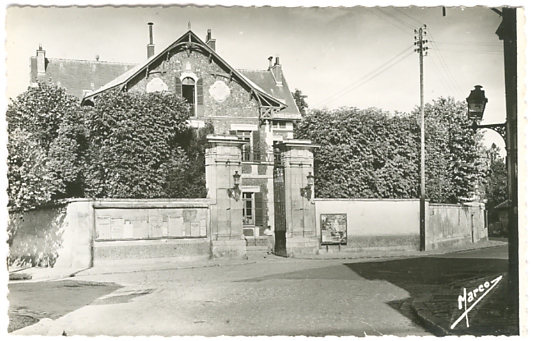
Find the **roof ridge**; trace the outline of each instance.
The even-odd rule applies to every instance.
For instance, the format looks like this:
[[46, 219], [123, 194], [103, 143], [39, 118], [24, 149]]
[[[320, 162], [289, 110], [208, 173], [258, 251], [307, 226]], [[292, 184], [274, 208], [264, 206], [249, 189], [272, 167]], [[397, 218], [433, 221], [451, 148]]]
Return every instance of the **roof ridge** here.
[[[138, 63], [118, 62], [103, 61], [91, 60], [70, 59], [63, 58], [45, 58], [49, 60], [66, 61], [78, 62], [91, 63], [103, 63], [107, 64], [126, 65], [130, 65], [134, 66], [140, 64]], [[33, 58], [36, 58], [36, 56], [33, 56]]]
[[245, 71], [260, 72], [267, 72], [271, 70], [257, 69], [235, 69], [238, 71]]

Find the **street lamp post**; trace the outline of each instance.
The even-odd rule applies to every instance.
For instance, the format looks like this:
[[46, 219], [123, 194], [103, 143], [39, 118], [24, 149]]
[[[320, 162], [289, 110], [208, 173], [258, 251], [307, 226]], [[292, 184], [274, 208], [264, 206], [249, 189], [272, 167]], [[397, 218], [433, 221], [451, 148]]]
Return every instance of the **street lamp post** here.
[[516, 126], [512, 126], [516, 121], [516, 113], [508, 109], [506, 123], [480, 125], [478, 122], [482, 120], [486, 104], [488, 100], [485, 96], [482, 86], [476, 85], [466, 100], [468, 107], [468, 117], [473, 120], [472, 127], [475, 130], [482, 128], [491, 129], [501, 135], [505, 142], [507, 171], [509, 212], [508, 213], [508, 233], [509, 261], [508, 270], [509, 296], [513, 304], [518, 304], [519, 279], [518, 270], [518, 230], [517, 207], [517, 192], [516, 175], [517, 171], [516, 148]]

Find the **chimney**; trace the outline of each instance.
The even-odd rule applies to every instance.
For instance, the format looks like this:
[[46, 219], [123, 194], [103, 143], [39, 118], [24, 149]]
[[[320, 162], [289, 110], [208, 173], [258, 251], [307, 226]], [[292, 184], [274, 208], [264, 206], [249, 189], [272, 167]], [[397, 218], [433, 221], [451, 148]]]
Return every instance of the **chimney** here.
[[44, 76], [46, 72], [46, 65], [45, 50], [42, 49], [42, 45], [40, 43], [37, 52], [37, 76]]
[[282, 86], [282, 72], [281, 65], [279, 62], [279, 56], [276, 56], [274, 65], [271, 68], [273, 75], [275, 79], [277, 87], [278, 86]]
[[273, 57], [272, 56], [268, 57], [269, 64], [268, 69], [269, 70], [273, 69], [272, 68], [272, 61]]
[[99, 61], [99, 56], [98, 53], [95, 57], [96, 61]]
[[208, 29], [207, 31], [206, 44], [214, 51], [216, 51], [216, 39], [212, 39], [211, 34], [211, 29]]
[[155, 46], [153, 43], [153, 23], [149, 22], [148, 24], [149, 30], [149, 43], [147, 46], [147, 56], [148, 58], [152, 57], [155, 53]]

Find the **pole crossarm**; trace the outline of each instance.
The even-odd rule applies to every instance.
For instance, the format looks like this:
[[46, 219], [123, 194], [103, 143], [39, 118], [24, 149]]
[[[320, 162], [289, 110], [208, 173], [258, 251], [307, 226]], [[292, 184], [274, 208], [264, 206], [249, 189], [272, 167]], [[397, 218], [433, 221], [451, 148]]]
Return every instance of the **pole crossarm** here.
[[472, 124], [472, 128], [475, 130], [480, 129], [490, 129], [494, 131], [500, 135], [507, 144], [507, 138], [506, 140], [507, 134], [507, 130], [506, 123], [488, 124], [478, 124], [475, 120]]

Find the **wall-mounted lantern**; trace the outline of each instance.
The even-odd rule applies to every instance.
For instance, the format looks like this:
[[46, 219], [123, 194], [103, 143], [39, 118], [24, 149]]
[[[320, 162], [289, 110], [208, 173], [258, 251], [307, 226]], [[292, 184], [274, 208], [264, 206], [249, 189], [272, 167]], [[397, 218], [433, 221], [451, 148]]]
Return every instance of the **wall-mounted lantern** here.
[[485, 110], [486, 104], [488, 100], [485, 96], [485, 91], [483, 90], [481, 85], [476, 85], [474, 90], [471, 91], [470, 94], [466, 100], [468, 105], [468, 118], [481, 121]]
[[471, 91], [470, 94], [466, 100], [467, 102], [468, 110], [467, 114], [469, 119], [472, 119], [472, 129], [476, 130], [479, 129], [484, 128], [493, 130], [502, 136], [505, 142], [506, 140], [506, 123], [489, 124], [483, 125], [479, 124], [483, 117], [487, 101], [489, 100], [485, 96], [485, 91], [483, 90], [481, 85], [476, 85], [474, 90]]
[[237, 172], [239, 171], [235, 171], [235, 174], [233, 174], [234, 185], [233, 187], [228, 189], [228, 196], [238, 202], [241, 195], [240, 185], [240, 181], [241, 175]]
[[306, 176], [307, 180], [307, 185], [304, 187], [300, 189], [301, 196], [306, 198], [309, 200], [311, 199], [312, 193], [312, 189], [314, 185], [314, 177], [310, 171], [309, 174]]

